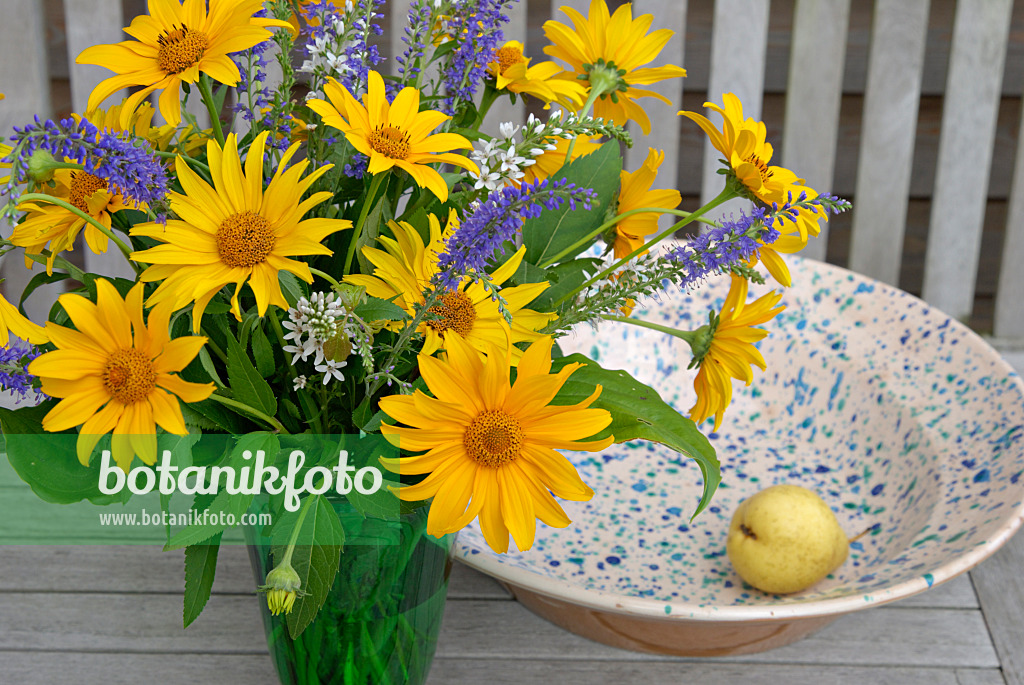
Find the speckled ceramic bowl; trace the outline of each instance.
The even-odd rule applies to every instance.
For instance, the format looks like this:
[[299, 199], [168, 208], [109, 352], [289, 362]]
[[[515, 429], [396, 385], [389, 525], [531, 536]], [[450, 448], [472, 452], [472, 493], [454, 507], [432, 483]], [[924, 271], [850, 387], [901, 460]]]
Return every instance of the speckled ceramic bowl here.
[[[723, 481], [708, 511], [690, 523], [689, 517], [700, 495], [700, 474], [695, 464], [660, 446], [641, 443], [614, 446], [601, 455], [568, 454], [597, 494], [590, 503], [564, 503], [574, 525], [562, 531], [542, 525], [530, 552], [494, 555], [476, 527], [469, 527], [457, 538], [456, 555], [469, 565], [502, 580], [526, 606], [563, 627], [608, 644], [645, 651], [700, 656], [754, 652], [792, 642], [842, 614], [909, 596], [963, 573], [990, 555], [1016, 531], [1024, 514], [1024, 386], [1008, 364], [974, 332], [904, 292], [828, 265], [792, 259], [794, 284], [783, 300], [788, 307], [771, 325], [771, 335], [759, 345], [768, 365], [748, 389], [738, 385], [720, 433], [709, 435], [722, 463]], [[830, 504], [848, 536], [875, 527], [852, 546], [848, 562], [822, 582], [801, 593], [785, 596], [766, 595], [743, 583], [726, 557], [725, 544], [730, 515], [741, 500], [775, 483], [795, 483], [815, 490]], [[567, 352], [580, 351], [610, 367], [625, 369], [655, 388], [678, 409], [686, 412], [695, 400], [684, 342], [637, 327], [610, 324], [562, 342]], [[729, 285], [723, 278], [688, 296], [667, 297], [638, 316], [667, 325], [694, 329], [704, 321], [709, 304], [720, 305]]]

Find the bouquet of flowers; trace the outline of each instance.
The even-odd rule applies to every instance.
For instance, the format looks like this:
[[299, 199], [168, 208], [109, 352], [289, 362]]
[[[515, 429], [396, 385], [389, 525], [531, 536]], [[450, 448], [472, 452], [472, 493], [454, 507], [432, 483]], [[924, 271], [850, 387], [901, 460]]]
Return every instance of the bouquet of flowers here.
[[[571, 525], [557, 499], [583, 501], [594, 494], [560, 450], [595, 453], [618, 441], [657, 441], [697, 461], [704, 481], [694, 516], [708, 504], [720, 479], [717, 456], [697, 425], [720, 426], [736, 380], [751, 384], [764, 325], [781, 311], [782, 289], [748, 302], [748, 282], [791, 284], [782, 253], [796, 253], [845, 202], [814, 190], [773, 160], [763, 123], [745, 117], [735, 95], [707, 105], [722, 122], [680, 111], [704, 130], [722, 157], [725, 189], [693, 213], [679, 210], [680, 192], [655, 188], [663, 154], [652, 148], [640, 168], [623, 169], [628, 120], [650, 133], [646, 108], [672, 105], [645, 86], [686, 75], [677, 65], [650, 67], [671, 35], [624, 6], [611, 15], [602, 0], [593, 0], [588, 17], [565, 7], [570, 23], [545, 23], [550, 61], [537, 61], [501, 34], [510, 0], [416, 0], [409, 11], [404, 50], [387, 72], [375, 45], [382, 0], [149, 0], [149, 14], [133, 19], [125, 42], [88, 48], [77, 59], [115, 72], [93, 91], [86, 113], [19, 126], [2, 154], [9, 169], [5, 214], [15, 226], [2, 247], [38, 270], [19, 300], [44, 283], [66, 282], [44, 326], [29, 321], [12, 301], [0, 301], [5, 388], [32, 399], [31, 406], [0, 412], [11, 465], [47, 501], [124, 502], [132, 492], [110, 493], [109, 479], [145, 490], [139, 466], [192, 472], [192, 509], [206, 513], [243, 512], [258, 506], [276, 515], [253, 534], [266, 542], [256, 564], [268, 602], [268, 632], [290, 646], [279, 666], [301, 682], [319, 682], [329, 664], [349, 682], [366, 682], [360, 643], [384, 661], [421, 628], [405, 614], [410, 594], [385, 589], [445, 553], [426, 552], [421, 539], [446, 537], [476, 520], [493, 550], [531, 549], [538, 519], [551, 527]], [[697, 403], [681, 414], [640, 381], [579, 354], [561, 355], [558, 338], [611, 319], [685, 339], [692, 350]], [[660, 293], [694, 288], [716, 273], [733, 279], [729, 296], [698, 330], [676, 330], [630, 316], [636, 303]], [[185, 624], [195, 619], [209, 595], [224, 521], [192, 523], [165, 539], [168, 548], [186, 548]], [[538, 100], [550, 114], [488, 132], [481, 122], [498, 98]], [[287, 488], [239, 488], [219, 482], [216, 471], [247, 467], [251, 458], [291, 479]], [[135, 277], [115, 278], [85, 271], [70, 257], [81, 233], [86, 251], [120, 251]], [[353, 606], [368, 606], [384, 627], [320, 631], [318, 614], [353, 614]], [[415, 681], [430, 663], [427, 655], [378, 666], [397, 682]], [[736, 196], [753, 204], [737, 218], [716, 223], [704, 215]], [[74, 452], [33, 448], [46, 433], [71, 436]], [[695, 221], [704, 225], [695, 238], [675, 243], [674, 234]], [[183, 104], [205, 105], [212, 126], [204, 128]], [[344, 452], [365, 454], [359, 468], [337, 461]], [[135, 90], [119, 104], [109, 98], [128, 87]], [[198, 438], [228, 436], [213, 449]]]

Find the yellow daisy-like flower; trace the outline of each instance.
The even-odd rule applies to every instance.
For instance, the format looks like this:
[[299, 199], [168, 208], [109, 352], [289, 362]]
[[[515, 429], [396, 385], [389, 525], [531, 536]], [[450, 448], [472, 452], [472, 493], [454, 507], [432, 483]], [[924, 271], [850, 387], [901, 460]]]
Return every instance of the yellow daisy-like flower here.
[[117, 465], [127, 472], [135, 454], [148, 464], [155, 464], [157, 457], [156, 425], [173, 434], [188, 434], [178, 401], [195, 402], [209, 398], [215, 385], [186, 382], [176, 375], [195, 358], [206, 341], [204, 337], [192, 336], [170, 340], [169, 333], [170, 306], [159, 306], [150, 311], [147, 324], [143, 320], [143, 284], [137, 283], [123, 300], [109, 280], [97, 279], [97, 303], [81, 295], [64, 294], [58, 300], [74, 324], [74, 329], [47, 322], [45, 331], [57, 349], [39, 356], [28, 365], [28, 372], [40, 378], [42, 392], [62, 400], [46, 414], [42, 422], [44, 430], [57, 433], [81, 425], [77, 446], [78, 459], [86, 466], [95, 446], [102, 436], [113, 431], [111, 454]]
[[[105, 109], [98, 109], [87, 113], [84, 118], [102, 131], [115, 133], [128, 132], [150, 143], [155, 150], [166, 151], [172, 147], [172, 141], [178, 133], [178, 143], [175, 147], [182, 153], [189, 155], [204, 145], [208, 136], [191, 124], [180, 131], [175, 125], [167, 124], [160, 126], [153, 126], [152, 121], [156, 111], [149, 102], [143, 102], [133, 111], [127, 110], [127, 120], [123, 121], [122, 116], [125, 112], [126, 100]], [[80, 121], [83, 117], [77, 114], [72, 114], [76, 121]]]
[[[524, 177], [516, 183], [527, 184], [553, 176], [563, 167], [572, 141], [560, 138], [554, 144], [555, 150], [546, 150], [540, 155], [534, 158], [535, 164], [524, 168]], [[570, 157], [572, 161], [596, 151], [602, 145], [592, 137], [585, 135], [578, 135]]]
[[24, 317], [13, 304], [7, 301], [4, 297], [0, 295], [0, 347], [7, 347], [10, 341], [11, 334], [36, 345], [43, 344], [49, 340], [44, 328]]
[[197, 83], [201, 72], [228, 86], [236, 86], [241, 76], [229, 54], [250, 48], [271, 38], [271, 33], [266, 27], [290, 28], [290, 24], [276, 19], [253, 17], [263, 6], [263, 0], [209, 0], [209, 11], [206, 0], [149, 0], [149, 14], [137, 16], [124, 31], [136, 40], [90, 47], [77, 56], [77, 63], [104, 66], [117, 74], [101, 82], [90, 95], [87, 110], [94, 110], [109, 96], [125, 88], [142, 86], [127, 99], [121, 115], [121, 125], [126, 127], [132, 111], [154, 91], [162, 90], [159, 100], [159, 109], [169, 124], [176, 126], [181, 120], [181, 83]]
[[670, 105], [670, 101], [662, 95], [639, 86], [648, 85], [670, 78], [685, 77], [686, 71], [678, 66], [642, 67], [657, 57], [674, 33], [668, 29], [661, 29], [648, 34], [653, 18], [649, 13], [633, 20], [631, 4], [621, 5], [611, 16], [604, 0], [592, 0], [587, 18], [571, 7], [564, 6], [560, 9], [572, 19], [574, 29], [554, 20], [543, 23], [544, 33], [553, 45], [544, 48], [545, 53], [566, 63], [570, 69], [562, 77], [570, 81], [584, 76], [589, 98], [591, 88], [598, 88], [603, 93], [594, 104], [594, 115], [622, 125], [631, 120], [637, 122], [645, 135], [650, 134], [651, 122], [642, 106], [635, 101], [641, 98], [654, 97]]
[[531, 95], [547, 103], [545, 110], [554, 102], [574, 110], [580, 109], [584, 103], [585, 89], [579, 82], [556, 78], [563, 70], [554, 62], [543, 62], [530, 66], [530, 59], [524, 56], [522, 43], [515, 41], [508, 41], [502, 47], [495, 51], [494, 61], [488, 64], [488, 70], [495, 78], [497, 90], [505, 89], [513, 93]]
[[698, 113], [683, 111], [678, 113], [697, 123], [708, 136], [713, 146], [722, 153], [736, 176], [755, 198], [767, 204], [787, 202], [788, 193], [793, 192], [794, 199], [804, 190], [811, 199], [816, 196], [816, 191], [803, 185], [803, 181], [787, 168], [769, 165], [773, 154], [773, 146], [766, 141], [766, 128], [764, 123], [750, 118], [744, 119], [741, 101], [733, 94], [728, 92], [723, 96], [724, 108], [710, 102], [705, 102], [704, 106], [721, 114], [723, 118], [721, 131], [707, 118]]
[[791, 254], [801, 251], [807, 244], [809, 237], [816, 236], [820, 233], [819, 219], [828, 220], [828, 212], [819, 208], [814, 209], [798, 207], [796, 220], [783, 216], [778, 216], [773, 226], [780, 232], [780, 237], [770, 244], [761, 243], [757, 254], [747, 264], [753, 267], [759, 260], [777, 282], [789, 288], [792, 282], [788, 267], [780, 254]]
[[763, 371], [766, 367], [763, 357], [753, 344], [768, 335], [768, 330], [753, 327], [768, 322], [781, 312], [786, 306], [777, 306], [782, 296], [782, 292], [770, 292], [750, 304], [745, 303], [748, 287], [747, 279], [733, 276], [729, 293], [719, 315], [716, 326], [701, 328], [697, 337], [705, 336], [703, 354], [694, 383], [697, 401], [690, 411], [690, 418], [698, 424], [713, 415], [715, 419], [713, 430], [717, 431], [732, 397], [732, 378], [751, 384], [753, 377], [751, 366], [756, 365]]
[[351, 227], [351, 221], [321, 218], [301, 219], [309, 210], [333, 196], [330, 192], [318, 192], [302, 200], [309, 187], [332, 166], [326, 165], [301, 178], [309, 161], [299, 162], [284, 170], [299, 147], [297, 142], [287, 150], [267, 188], [263, 188], [264, 153], [268, 132], [261, 133], [251, 145], [243, 170], [235, 134], [229, 134], [223, 149], [214, 141], [208, 142], [207, 153], [214, 185], [204, 182], [179, 156], [175, 166], [185, 194], [170, 193], [169, 206], [181, 219], [168, 221], [166, 226], [154, 222], [134, 226], [130, 234], [153, 238], [164, 244], [131, 254], [133, 260], [151, 265], [139, 277], [146, 282], [162, 281], [146, 304], [170, 303], [175, 310], [194, 302], [193, 317], [194, 332], [200, 329], [202, 315], [211, 299], [226, 285], [235, 284], [230, 310], [241, 320], [241, 311], [238, 300], [242, 285], [247, 282], [255, 296], [259, 315], [264, 315], [269, 304], [288, 308], [279, 283], [279, 272], [288, 271], [310, 284], [314, 280], [307, 264], [288, 257], [333, 254], [320, 241], [337, 231]]
[[[27, 213], [25, 219], [14, 228], [11, 238], [13, 244], [25, 249], [26, 254], [40, 254], [44, 248], [49, 248], [50, 254], [47, 259], [47, 274], [51, 273], [56, 256], [63, 251], [72, 251], [78, 234], [84, 229], [85, 242], [92, 251], [98, 254], [106, 252], [108, 245], [108, 236], [84, 219], [62, 207], [45, 202], [28, 201], [19, 204], [18, 209]], [[56, 169], [53, 173], [52, 181], [56, 187], [47, 190], [49, 195], [62, 200], [95, 219], [109, 229], [112, 225], [111, 215], [123, 209], [145, 209], [145, 203], [138, 204], [126, 199], [119, 193], [110, 191], [106, 180], [83, 170]], [[25, 263], [29, 269], [34, 262], [26, 256]]]
[[420, 111], [420, 91], [410, 87], [403, 88], [390, 104], [386, 98], [384, 80], [378, 72], [369, 71], [368, 88], [361, 105], [344, 86], [332, 78], [323, 90], [329, 101], [314, 99], [307, 102], [308, 107], [321, 116], [325, 124], [344, 132], [346, 138], [355, 149], [369, 157], [367, 172], [375, 175], [397, 167], [407, 172], [421, 188], [428, 188], [444, 203], [448, 197], [448, 187], [439, 173], [427, 165], [435, 163], [450, 163], [478, 174], [477, 166], [464, 156], [449, 151], [472, 148], [472, 144], [463, 136], [451, 133], [429, 134], [451, 117], [435, 110]]
[[[679, 190], [669, 189], [651, 190], [660, 166], [664, 160], [664, 152], [649, 148], [648, 156], [642, 166], [634, 172], [620, 172], [621, 183], [617, 210], [620, 215], [632, 210], [651, 207], [670, 209], [676, 208], [682, 200]], [[658, 231], [658, 220], [661, 215], [654, 213], [640, 213], [629, 217], [616, 224], [616, 236], [613, 246], [615, 259], [622, 259], [646, 243], [647, 239]]]
[[515, 383], [510, 385], [508, 351], [493, 346], [483, 359], [457, 335], [449, 339], [447, 361], [420, 354], [419, 367], [433, 398], [418, 390], [415, 394], [384, 397], [379, 404], [384, 413], [409, 427], [382, 425], [382, 434], [396, 437], [402, 450], [427, 451], [419, 456], [381, 460], [388, 469], [403, 474], [429, 474], [422, 482], [397, 490], [400, 500], [415, 501], [433, 498], [427, 522], [427, 533], [437, 536], [458, 531], [478, 516], [487, 544], [498, 553], [507, 552], [509, 533], [522, 552], [533, 545], [537, 518], [552, 527], [567, 527], [571, 522], [552, 495], [574, 501], [588, 501], [594, 491], [583, 482], [570, 462], [556, 450], [601, 451], [613, 443], [614, 437], [586, 441], [608, 427], [613, 419], [607, 410], [589, 407], [602, 394], [599, 385], [591, 396], [575, 405], [549, 404], [579, 365], [571, 363], [553, 375], [551, 371], [552, 338], [546, 337], [532, 344], [521, 358]]
[[[536, 331], [557, 317], [552, 313], [540, 313], [525, 307], [550, 286], [547, 282], [525, 284], [500, 290], [512, 319], [511, 325], [506, 321], [487, 289], [467, 278], [453, 291], [444, 294], [438, 304], [431, 308], [440, 318], [421, 323], [417, 331], [425, 336], [422, 354], [430, 355], [445, 347], [452, 333], [458, 333], [468, 344], [482, 355], [493, 345], [504, 347], [512, 343], [535, 341], [542, 336]], [[414, 227], [407, 223], [388, 222], [394, 238], [383, 236], [378, 239], [384, 250], [364, 246], [362, 253], [375, 267], [373, 275], [354, 274], [345, 277], [345, 282], [366, 287], [368, 295], [392, 301], [411, 315], [425, 302], [424, 291], [432, 288], [431, 279], [437, 271], [438, 256], [444, 248], [444, 238], [438, 218], [429, 215], [430, 237], [426, 245]], [[525, 254], [523, 246], [491, 275], [493, 285], [500, 286], [516, 272]], [[513, 362], [523, 355], [520, 349], [512, 347]], [[389, 327], [396, 330], [404, 326], [404, 322], [391, 322]]]

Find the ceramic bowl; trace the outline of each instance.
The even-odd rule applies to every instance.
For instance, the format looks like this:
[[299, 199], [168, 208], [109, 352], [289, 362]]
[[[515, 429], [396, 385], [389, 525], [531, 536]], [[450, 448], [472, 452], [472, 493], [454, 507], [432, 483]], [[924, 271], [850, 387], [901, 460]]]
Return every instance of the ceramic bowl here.
[[[718, 433], [703, 425], [722, 463], [722, 483], [707, 512], [689, 521], [702, 487], [697, 465], [660, 445], [637, 443], [614, 446], [601, 454], [566, 453], [597, 494], [590, 503], [563, 503], [574, 525], [562, 530], [539, 525], [536, 543], [527, 553], [492, 554], [475, 524], [459, 534], [455, 555], [467, 564], [504, 582], [524, 605], [562, 627], [607, 644], [649, 652], [702, 656], [755, 652], [792, 642], [844, 613], [908, 597], [965, 572], [997, 550], [1017, 530], [1024, 514], [1024, 387], [1015, 371], [975, 333], [909, 294], [828, 264], [792, 259], [793, 287], [785, 293], [786, 310], [770, 325], [771, 334], [758, 345], [768, 365], [747, 388], [736, 382], [733, 402]], [[804, 592], [785, 596], [767, 595], [745, 584], [733, 570], [724, 550], [731, 514], [741, 500], [777, 482], [796, 484], [815, 490], [829, 504], [850, 537], [870, 528], [872, 532], [851, 545], [848, 561], [833, 574]], [[694, 402], [688, 352], [683, 341], [639, 327], [609, 323], [596, 332], [586, 330], [562, 341], [565, 352], [581, 352], [609, 367], [625, 369], [655, 388], [675, 408], [686, 413]], [[668, 296], [636, 315], [661, 324], [693, 329], [705, 321], [709, 305], [720, 306], [728, 288], [728, 279], [715, 279], [694, 293]]]

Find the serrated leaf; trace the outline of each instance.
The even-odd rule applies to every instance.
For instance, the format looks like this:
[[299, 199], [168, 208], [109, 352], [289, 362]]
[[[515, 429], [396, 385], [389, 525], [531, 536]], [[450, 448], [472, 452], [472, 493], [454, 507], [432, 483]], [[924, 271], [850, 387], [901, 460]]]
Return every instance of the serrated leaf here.
[[355, 309], [355, 313], [365, 321], [396, 321], [408, 318], [408, 314], [403, 309], [392, 302], [379, 298], [370, 296]]
[[257, 370], [265, 377], [273, 375], [276, 370], [276, 365], [274, 359], [273, 348], [267, 336], [261, 327], [257, 326], [253, 331], [251, 335], [251, 347]]
[[660, 443], [695, 460], [703, 476], [703, 493], [693, 517], [704, 511], [721, 481], [720, 465], [713, 447], [692, 421], [678, 412], [664, 401], [653, 388], [641, 383], [624, 371], [607, 370], [588, 358], [578, 353], [552, 361], [552, 373], [571, 363], [584, 364], [570, 376], [554, 400], [556, 404], [574, 404], [590, 396], [598, 384], [603, 388], [599, 398], [589, 406], [608, 410], [612, 416], [612, 424], [595, 438], [613, 435], [617, 444], [633, 440], [646, 440]]
[[[553, 180], [565, 178], [579, 187], [592, 189], [598, 194], [589, 211], [578, 205], [573, 210], [567, 202], [555, 210], [544, 211], [539, 217], [527, 220], [524, 224], [522, 233], [527, 250], [524, 260], [536, 265], [542, 265], [545, 261], [571, 246], [601, 225], [607, 208], [617, 195], [620, 183], [619, 176], [622, 169], [622, 161], [617, 141], [612, 140], [604, 144], [595, 152], [577, 159], [562, 168], [553, 176]], [[589, 245], [583, 245], [572, 253], [565, 255], [562, 260], [571, 259], [586, 249]]]
[[183, 606], [183, 626], [186, 628], [199, 616], [209, 599], [212, 586], [215, 577], [221, 534], [217, 534], [206, 543], [187, 547], [185, 551], [185, 588]]
[[300, 298], [308, 296], [308, 285], [290, 272], [282, 270], [279, 273], [279, 283], [286, 301], [290, 307], [294, 307]]
[[[287, 616], [288, 630], [293, 639], [297, 638], [313, 620], [324, 602], [338, 572], [340, 558], [345, 540], [345, 531], [333, 507], [325, 497], [318, 495], [309, 495], [315, 499], [305, 517], [298, 538], [301, 543], [295, 545], [291, 561], [293, 567], [300, 577], [302, 594], [296, 601], [293, 609]], [[277, 564], [284, 557], [287, 541], [298, 519], [299, 511], [289, 514], [283, 525], [275, 526], [273, 555]]]
[[270, 386], [250, 360], [245, 351], [233, 337], [228, 336], [227, 367], [229, 383], [236, 400], [249, 405], [267, 415], [272, 416], [276, 415], [277, 405], [276, 398]]

